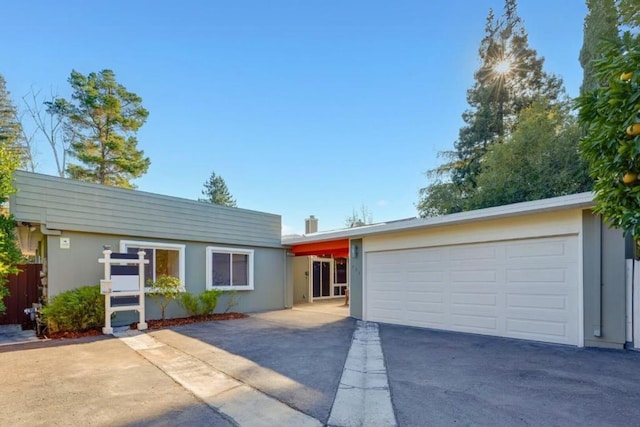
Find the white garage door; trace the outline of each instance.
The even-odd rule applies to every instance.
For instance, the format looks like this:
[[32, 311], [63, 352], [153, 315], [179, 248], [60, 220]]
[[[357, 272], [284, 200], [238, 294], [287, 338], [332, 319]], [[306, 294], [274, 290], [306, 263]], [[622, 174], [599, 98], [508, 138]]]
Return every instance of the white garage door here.
[[366, 256], [365, 295], [366, 320], [373, 321], [559, 343], [578, 345], [578, 236], [561, 237], [378, 252], [369, 252]]

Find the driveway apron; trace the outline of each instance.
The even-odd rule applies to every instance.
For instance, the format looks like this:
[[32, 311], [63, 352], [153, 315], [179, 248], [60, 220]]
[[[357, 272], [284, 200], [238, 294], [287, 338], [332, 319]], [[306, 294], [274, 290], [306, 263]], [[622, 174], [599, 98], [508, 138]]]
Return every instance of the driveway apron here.
[[630, 425], [640, 420], [640, 353], [629, 351], [578, 348], [460, 333], [455, 333], [380, 324], [380, 334], [397, 421], [402, 426], [447, 425], [498, 425], [601, 426]]

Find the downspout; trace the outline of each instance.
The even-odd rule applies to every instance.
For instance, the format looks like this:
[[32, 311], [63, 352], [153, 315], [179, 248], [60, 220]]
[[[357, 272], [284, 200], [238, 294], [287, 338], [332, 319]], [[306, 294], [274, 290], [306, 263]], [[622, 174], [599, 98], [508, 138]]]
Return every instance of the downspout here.
[[47, 223], [46, 216], [46, 212], [41, 213], [40, 229], [41, 233], [48, 236], [51, 235], [56, 236], [60, 236], [63, 232], [60, 230], [51, 229], [47, 228], [46, 223]]
[[288, 277], [287, 272], [287, 254], [288, 250], [286, 248], [283, 252], [283, 261], [284, 273], [283, 290], [284, 308], [288, 308], [287, 303], [287, 281]]
[[597, 279], [597, 289], [593, 296], [594, 298], [593, 305], [594, 309], [593, 316], [594, 314], [593, 329], [593, 336], [598, 337], [602, 337], [602, 308], [603, 278], [603, 253], [602, 249], [603, 243], [603, 234], [602, 219], [598, 217], [597, 225], [598, 247], [598, 261], [599, 265]]
[[40, 227], [40, 232], [44, 235], [60, 236], [63, 232], [60, 230], [51, 229], [47, 228], [45, 224], [41, 222]]
[[[289, 304], [288, 295], [288, 288], [289, 282], [288, 284], [289, 277], [288, 272], [289, 266], [288, 259], [296, 255], [289, 251], [290, 248], [286, 248], [283, 252], [284, 274], [284, 308], [292, 308], [293, 304], [293, 281], [291, 286], [292, 292], [292, 299], [291, 304]], [[293, 275], [291, 279], [293, 280]]]
[[[43, 268], [40, 274], [42, 287], [42, 297], [44, 300], [48, 300], [49, 293], [48, 290], [49, 286], [48, 279], [48, 255], [49, 243], [47, 238], [45, 238], [45, 243], [44, 248], [46, 248], [45, 252], [41, 253], [41, 260]], [[40, 231], [43, 236], [59, 236], [63, 233], [61, 230], [49, 229], [46, 225], [46, 213], [42, 213], [41, 216], [40, 227]]]

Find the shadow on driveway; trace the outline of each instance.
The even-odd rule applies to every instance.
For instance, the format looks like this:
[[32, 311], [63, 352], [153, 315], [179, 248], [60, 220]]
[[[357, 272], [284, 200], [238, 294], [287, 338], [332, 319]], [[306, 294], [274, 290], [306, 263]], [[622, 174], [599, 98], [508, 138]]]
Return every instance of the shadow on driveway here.
[[[161, 341], [194, 355], [219, 370], [325, 423], [328, 419], [355, 328], [355, 319], [323, 313], [307, 312], [295, 310], [281, 310], [252, 315], [248, 318], [229, 321], [199, 323], [172, 328], [173, 334], [152, 331], [152, 335]], [[208, 350], [180, 339], [176, 334], [192, 338], [212, 346]]]
[[640, 353], [617, 350], [587, 349], [459, 333], [455, 333], [381, 324], [380, 333], [397, 420], [401, 426], [455, 425], [628, 425], [640, 419]]

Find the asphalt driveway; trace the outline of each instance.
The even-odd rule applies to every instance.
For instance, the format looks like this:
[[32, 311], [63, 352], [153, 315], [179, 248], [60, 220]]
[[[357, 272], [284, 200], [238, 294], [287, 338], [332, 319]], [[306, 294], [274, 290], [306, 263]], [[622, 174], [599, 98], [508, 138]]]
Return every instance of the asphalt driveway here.
[[584, 349], [457, 333], [453, 333], [381, 324], [379, 329], [397, 422], [402, 426], [451, 425], [506, 425], [593, 426], [630, 425], [640, 418], [640, 353], [616, 350]]
[[[197, 352], [197, 348], [183, 350], [198, 357], [217, 369], [325, 423], [326, 424], [340, 380], [356, 323], [354, 319], [330, 314], [292, 310], [282, 310], [252, 315], [248, 318], [229, 321], [187, 325], [171, 329], [183, 337], [191, 337], [225, 352]], [[151, 335], [171, 345], [174, 339], [176, 346], [184, 345], [184, 340], [166, 332], [160, 331]]]
[[[177, 425], [233, 425], [228, 419], [207, 405], [136, 351], [117, 338], [105, 336], [78, 340], [66, 340], [0, 347], [0, 426], [45, 425], [152, 426]], [[162, 343], [272, 397], [326, 424], [340, 380], [355, 326], [355, 320], [332, 314], [287, 310], [254, 314], [245, 319], [195, 324], [162, 330], [148, 331], [148, 335]]]
[[[379, 332], [396, 420], [400, 426], [451, 425], [627, 425], [640, 418], [640, 353], [612, 350], [584, 349], [380, 324]], [[157, 349], [137, 351], [115, 337], [99, 337], [0, 348], [0, 425], [230, 425], [229, 419], [215, 410], [151, 360], [148, 354], [155, 354], [156, 360], [164, 354]], [[356, 325], [354, 320], [331, 314], [289, 309], [252, 315], [245, 319], [187, 325], [143, 334], [184, 356], [218, 371], [324, 423], [328, 420]]]

